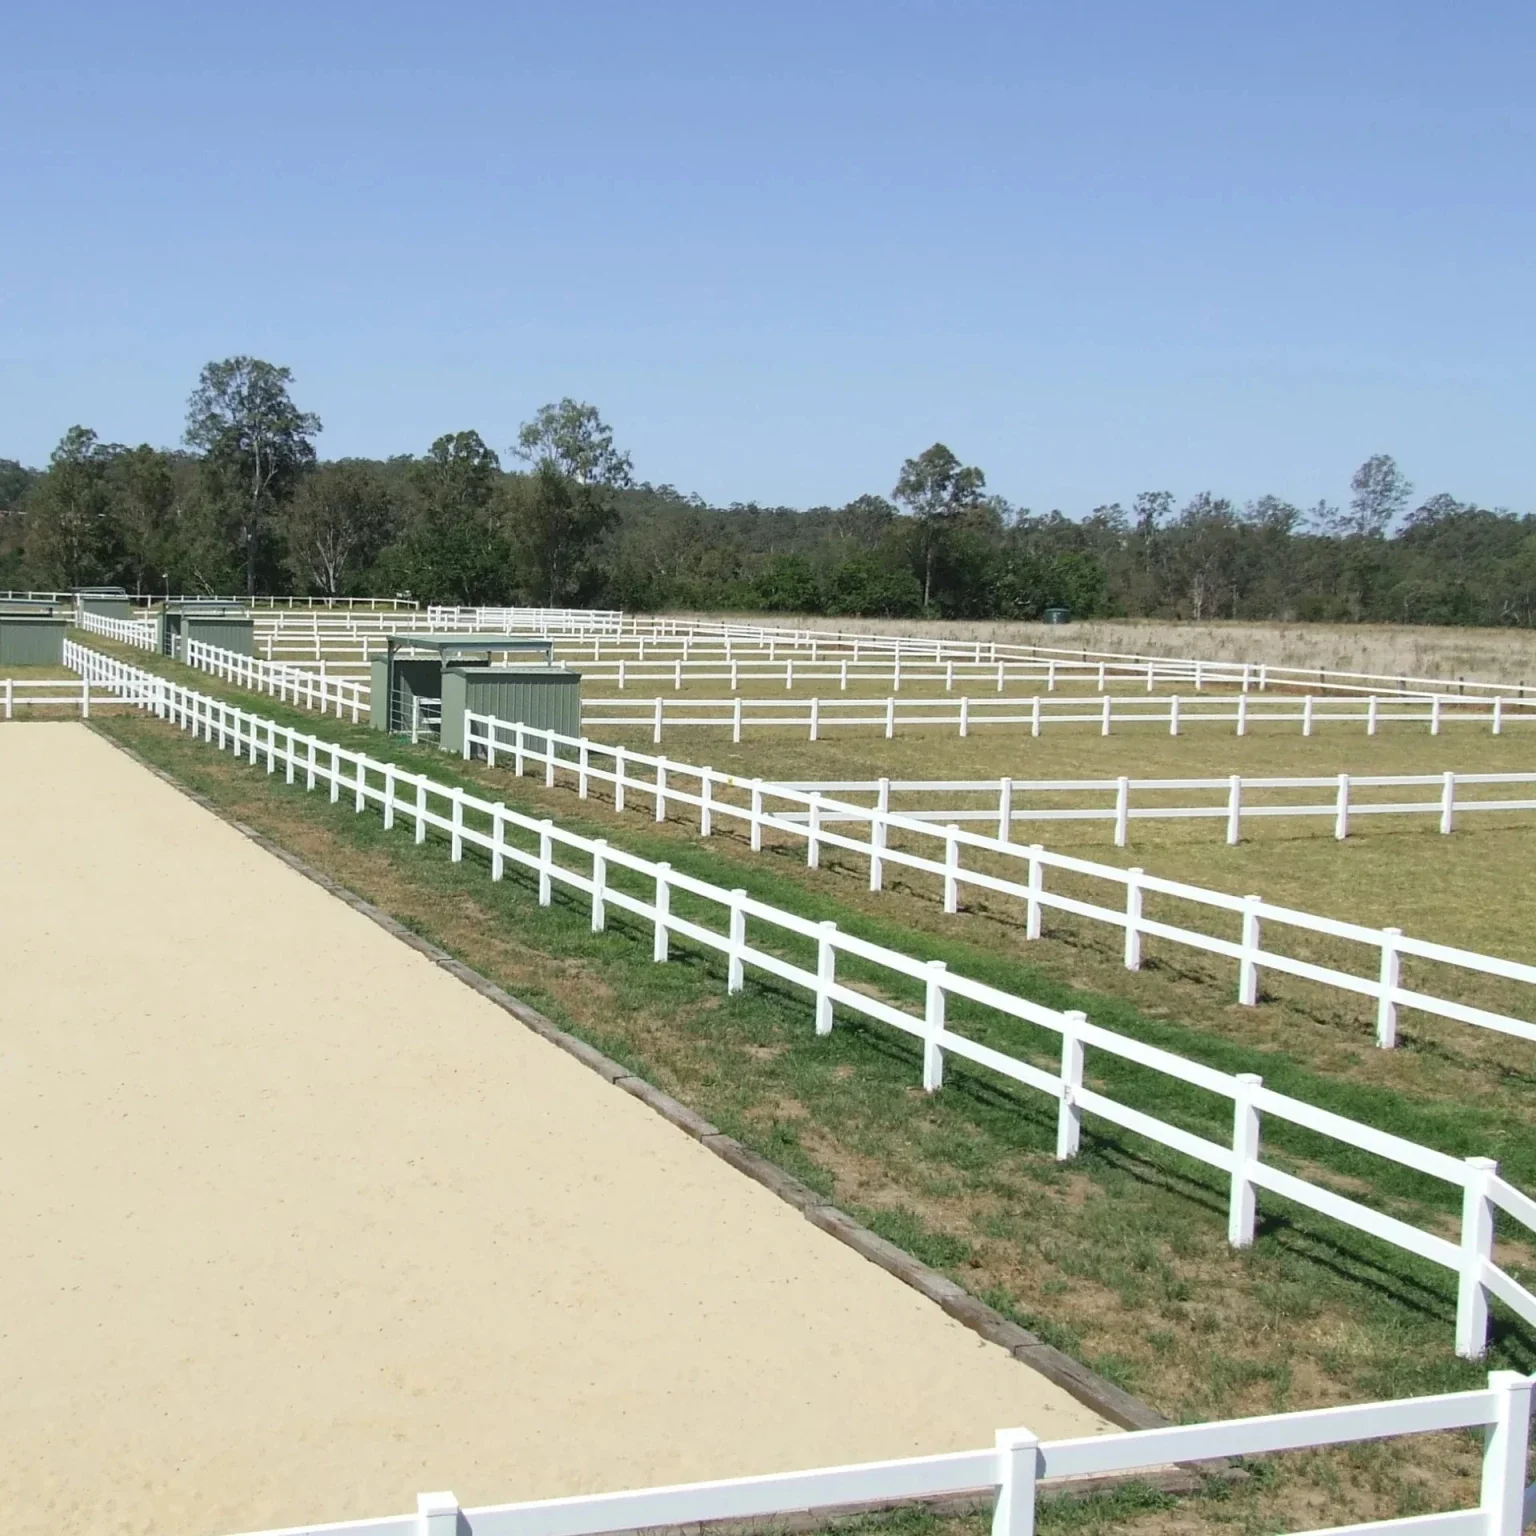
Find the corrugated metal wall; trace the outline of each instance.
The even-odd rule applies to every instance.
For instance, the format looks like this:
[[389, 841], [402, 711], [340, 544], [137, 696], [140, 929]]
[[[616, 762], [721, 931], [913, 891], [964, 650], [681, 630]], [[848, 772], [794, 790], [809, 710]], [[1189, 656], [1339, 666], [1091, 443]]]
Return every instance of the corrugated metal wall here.
[[574, 737], [581, 735], [580, 700], [580, 673], [560, 668], [529, 667], [446, 668], [443, 683], [443, 719], [441, 743], [446, 751], [462, 752], [464, 710]]
[[0, 615], [0, 664], [15, 666], [61, 665], [67, 621], [59, 619]]

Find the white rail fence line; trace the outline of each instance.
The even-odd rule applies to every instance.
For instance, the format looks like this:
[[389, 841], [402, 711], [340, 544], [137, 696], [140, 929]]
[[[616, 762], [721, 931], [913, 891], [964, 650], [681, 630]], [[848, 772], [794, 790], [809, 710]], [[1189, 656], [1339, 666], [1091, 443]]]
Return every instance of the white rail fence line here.
[[51, 707], [78, 710], [82, 719], [90, 719], [93, 706], [116, 705], [124, 702], [116, 686], [94, 683], [81, 678], [21, 679], [0, 677], [0, 719], [12, 721], [18, 709]]
[[328, 674], [324, 661], [317, 672], [285, 663], [274, 663], [190, 639], [183, 644], [181, 658], [187, 665], [237, 685], [322, 714], [331, 713], [357, 723], [370, 712], [370, 685]]
[[993, 1495], [992, 1536], [1035, 1536], [1040, 1497], [1088, 1478], [1160, 1470], [1170, 1465], [1328, 1447], [1455, 1430], [1484, 1431], [1478, 1504], [1471, 1509], [1332, 1528], [1313, 1536], [1391, 1536], [1519, 1536], [1526, 1519], [1532, 1381], [1516, 1372], [1491, 1372], [1486, 1389], [1102, 1436], [1043, 1442], [1026, 1428], [1000, 1430], [986, 1449], [734, 1479], [462, 1509], [451, 1491], [418, 1494], [416, 1513], [267, 1532], [255, 1536], [503, 1536], [609, 1536], [613, 1533], [663, 1529], [989, 1492]]
[[[630, 616], [603, 611], [429, 608], [431, 625], [442, 629], [516, 627], [573, 640], [607, 634], [610, 647], [638, 646], [638, 659], [644, 661], [648, 643], [654, 656], [679, 649], [686, 662], [692, 648], [705, 652], [712, 643], [730, 661], [735, 646], [740, 654], [766, 648], [771, 661], [777, 654], [823, 656], [849, 653], [854, 660], [884, 656], [915, 661], [950, 662], [994, 669], [998, 661], [1054, 666], [1061, 677], [1095, 676], [1145, 681], [1150, 692], [1155, 680], [1192, 683], [1197, 692], [1206, 687], [1362, 692], [1525, 697], [1527, 684], [1290, 667], [1258, 662], [1228, 662], [1071, 648], [818, 629], [797, 629], [682, 618]], [[387, 617], [357, 615], [351, 633], [359, 633], [370, 619], [374, 633], [382, 632], [390, 621]]]
[[[1025, 780], [1011, 778], [971, 781], [904, 780], [782, 781], [783, 787], [825, 794], [869, 794], [877, 805], [892, 810], [891, 796], [940, 797], [953, 801], [985, 797], [995, 801], [995, 809], [953, 804], [937, 809], [894, 807], [906, 818], [949, 823], [985, 822], [996, 826], [998, 839], [1009, 841], [1012, 825], [1032, 821], [1112, 821], [1115, 846], [1127, 846], [1130, 822], [1141, 820], [1216, 819], [1225, 821], [1227, 845], [1240, 844], [1244, 818], [1332, 817], [1336, 840], [1347, 839], [1354, 818], [1371, 815], [1435, 815], [1442, 834], [1452, 834], [1459, 814], [1477, 811], [1536, 812], [1536, 799], [1468, 798], [1467, 788], [1501, 785], [1536, 785], [1536, 773], [1446, 773], [1429, 775], [1339, 775], [1327, 777], [1264, 777], [1242, 776], [1172, 779]], [[1222, 802], [1199, 805], [1132, 805], [1133, 794], [1195, 794], [1220, 792]], [[1332, 791], [1326, 800], [1297, 804], [1252, 803], [1244, 797], [1257, 792], [1282, 791], [1296, 794], [1309, 788]], [[1434, 799], [1411, 801], [1359, 800], [1359, 792], [1387, 788], [1435, 788]], [[1021, 796], [1108, 796], [1108, 807], [1020, 805]], [[837, 813], [826, 813], [826, 821], [838, 820]]]
[[[69, 662], [92, 680], [121, 688], [123, 697], [241, 759], [311, 790], [326, 784], [333, 804], [346, 795], [357, 813], [379, 807], [386, 829], [405, 821], [420, 845], [432, 829], [446, 836], [450, 860], [461, 862], [468, 846], [487, 853], [491, 880], [501, 880], [509, 863], [536, 876], [539, 906], [550, 906], [555, 884], [589, 897], [592, 931], [604, 931], [610, 910], [627, 913], [651, 928], [653, 961], [668, 961], [674, 937], [725, 957], [727, 992], [743, 991], [747, 967], [812, 994], [815, 1033], [830, 1034], [838, 1009], [886, 1024], [921, 1043], [924, 1091], [940, 1090], [951, 1055], [1043, 1094], [1057, 1102], [1056, 1158], [1067, 1161], [1079, 1153], [1085, 1112], [1222, 1172], [1228, 1179], [1228, 1242], [1243, 1249], [1255, 1241], [1259, 1189], [1265, 1189], [1457, 1275], [1456, 1351], [1466, 1359], [1486, 1353], [1490, 1296], [1536, 1327], [1536, 1297], [1495, 1261], [1495, 1219], [1499, 1209], [1536, 1234], [1536, 1202], [1500, 1177], [1494, 1159], [1457, 1158], [1273, 1090], [1254, 1074], [1229, 1074], [1096, 1025], [1080, 1012], [1059, 1012], [948, 969], [943, 961], [924, 961], [758, 900], [742, 889], [727, 889], [507, 807], [276, 722], [73, 644]], [[1261, 1132], [1265, 1115], [1449, 1184], [1461, 1193], [1460, 1240], [1452, 1240], [1266, 1161]], [[1232, 1104], [1232, 1140], [1220, 1144], [1089, 1087], [1086, 1054], [1089, 1048], [1210, 1093]], [[1060, 1043], [1051, 1071], [960, 1034], [949, 1024], [951, 998], [1042, 1029]], [[749, 920], [816, 951], [810, 968], [748, 941]], [[839, 962], [852, 960], [876, 974], [882, 997], [838, 979]], [[724, 932], [674, 909], [674, 896], [689, 896], [724, 920]], [[886, 1000], [900, 977], [922, 989], [920, 1015]], [[635, 876], [645, 896], [614, 883], [618, 871]], [[556, 850], [578, 857], [581, 869], [559, 863]]]
[[88, 632], [144, 650], [155, 651], [159, 649], [159, 633], [156, 624], [146, 620], [123, 620], [82, 610], [76, 620], [77, 626]]
[[1476, 700], [1437, 696], [1419, 700], [1391, 696], [1270, 698], [1241, 694], [1224, 699], [1207, 695], [1196, 702], [1178, 694], [1141, 697], [1107, 694], [1098, 697], [1034, 696], [1016, 700], [983, 698], [802, 698], [787, 700], [733, 698], [631, 699], [583, 697], [583, 727], [647, 727], [654, 743], [661, 743], [665, 728], [706, 727], [731, 730], [733, 742], [740, 742], [745, 727], [806, 729], [813, 743], [829, 730], [852, 727], [880, 729], [888, 740], [901, 728], [936, 726], [954, 728], [962, 739], [979, 727], [1028, 727], [1031, 736], [1039, 736], [1047, 725], [1088, 724], [1107, 737], [1113, 725], [1155, 725], [1176, 737], [1189, 724], [1231, 723], [1240, 738], [1254, 725], [1299, 724], [1301, 736], [1310, 737], [1318, 726], [1363, 723], [1368, 737], [1387, 724], [1425, 724], [1434, 737], [1448, 724], [1488, 722], [1493, 735], [1501, 735], [1506, 723], [1536, 721], [1536, 701]]
[[[1407, 987], [1400, 980], [1404, 957], [1536, 986], [1536, 966], [1409, 937], [1396, 928], [1374, 928], [1274, 905], [1257, 895], [1238, 896], [1084, 859], [911, 817], [880, 804], [863, 806], [777, 782], [743, 777], [466, 711], [464, 751], [523, 773], [530, 762], [544, 766], [546, 785], [554, 786], [559, 775], [574, 778], [579, 796], [586, 799], [591, 781], [613, 784], [616, 807], [623, 811], [628, 790], [650, 797], [659, 822], [673, 803], [697, 809], [701, 836], [711, 835], [716, 818], [733, 818], [745, 825], [752, 850], [760, 852], [765, 829], [806, 841], [808, 867], [819, 867], [823, 848], [843, 849], [868, 860], [870, 890], [882, 889], [885, 865], [894, 865], [930, 874], [942, 882], [944, 911], [958, 913], [962, 886], [970, 886], [1002, 895], [1024, 905], [1028, 939], [1041, 937], [1043, 910], [1053, 909], [1119, 927], [1123, 932], [1125, 968], [1140, 970], [1144, 938], [1158, 938], [1237, 961], [1239, 1003], [1255, 1006], [1264, 970], [1296, 976], [1375, 1001], [1377, 1045], [1396, 1046], [1399, 1010], [1404, 1007], [1536, 1042], [1536, 1023]], [[1263, 948], [1262, 937], [1266, 923], [1363, 945], [1370, 952], [1373, 974], [1361, 975]], [[1233, 940], [1152, 918], [1143, 912], [1146, 895], [1163, 895], [1239, 918], [1242, 936]], [[1046, 871], [1053, 869], [1105, 882], [1125, 893], [1115, 908], [1046, 889]], [[1024, 864], [1026, 877], [1019, 881], [961, 864], [964, 848]], [[939, 849], [934, 857], [890, 844], [893, 832]], [[861, 834], [832, 830], [851, 823], [865, 827]], [[745, 796], [745, 803], [726, 798], [727, 789]], [[795, 808], [789, 812], [771, 807], [773, 800]]]

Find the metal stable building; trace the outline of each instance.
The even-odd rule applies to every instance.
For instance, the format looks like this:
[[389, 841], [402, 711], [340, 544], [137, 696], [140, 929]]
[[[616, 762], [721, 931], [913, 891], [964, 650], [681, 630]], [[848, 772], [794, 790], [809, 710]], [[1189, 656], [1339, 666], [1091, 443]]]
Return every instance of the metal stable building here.
[[[580, 673], [553, 663], [553, 642], [499, 634], [406, 634], [387, 637], [385, 654], [371, 660], [372, 726], [380, 731], [409, 732], [435, 714], [440, 718], [439, 741], [444, 750], [462, 753], [466, 711], [572, 736], [580, 735]], [[508, 661], [503, 658], [541, 654], [542, 663]]]
[[98, 586], [73, 589], [77, 610], [76, 617], [87, 612], [103, 617], [127, 621], [131, 619], [133, 610], [132, 601], [125, 588], [118, 586]]
[[12, 666], [61, 666], [68, 621], [63, 617], [54, 617], [50, 604], [0, 604], [0, 664]]
[[243, 605], [211, 600], [207, 602], [186, 602], [173, 604], [161, 610], [159, 616], [159, 648], [163, 654], [174, 657], [181, 656], [180, 642], [184, 637], [247, 656], [254, 656], [254, 621]]

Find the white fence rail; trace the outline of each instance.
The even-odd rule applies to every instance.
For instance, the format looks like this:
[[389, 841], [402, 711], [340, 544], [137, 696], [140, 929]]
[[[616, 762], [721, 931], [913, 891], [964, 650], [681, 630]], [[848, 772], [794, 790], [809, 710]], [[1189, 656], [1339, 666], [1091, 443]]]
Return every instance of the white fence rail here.
[[159, 634], [157, 626], [153, 622], [145, 620], [123, 620], [83, 610], [77, 616], [77, 626], [88, 632], [141, 649], [154, 651], [159, 649]]
[[[1086, 1113], [1220, 1171], [1228, 1180], [1228, 1242], [1239, 1249], [1253, 1244], [1261, 1188], [1457, 1275], [1456, 1350], [1467, 1359], [1485, 1354], [1490, 1296], [1536, 1327], [1536, 1296], [1495, 1261], [1495, 1217], [1499, 1209], [1536, 1233], [1536, 1202], [1500, 1178], [1492, 1158], [1459, 1159], [1266, 1087], [1256, 1074], [1228, 1074], [1091, 1023], [1083, 1013], [1053, 1010], [947, 968], [943, 961], [925, 961], [693, 876], [468, 792], [275, 722], [72, 643], [66, 660], [80, 672], [201, 739], [310, 790], [325, 785], [334, 804], [346, 796], [358, 813], [377, 807], [387, 828], [408, 825], [419, 845], [433, 830], [445, 837], [451, 861], [473, 848], [485, 852], [493, 881], [503, 878], [509, 863], [536, 877], [539, 905], [550, 906], [556, 884], [588, 898], [593, 932], [603, 932], [610, 912], [626, 913], [651, 929], [653, 961], [665, 963], [679, 938], [725, 958], [727, 992], [741, 992], [749, 968], [812, 994], [815, 1033], [830, 1034], [839, 1011], [887, 1025], [921, 1043], [923, 1088], [940, 1090], [952, 1056], [1057, 1102], [1056, 1156], [1065, 1161], [1078, 1155]], [[1461, 1193], [1461, 1230], [1455, 1241], [1267, 1159], [1261, 1133], [1265, 1116], [1449, 1184]], [[1089, 1049], [1209, 1093], [1232, 1105], [1231, 1140], [1219, 1143], [1090, 1087]], [[962, 1034], [950, 1020], [953, 1001], [1044, 1031], [1054, 1048], [1044, 1068]], [[922, 992], [920, 1013], [889, 1000], [904, 990]], [[848, 983], [850, 964], [875, 978], [871, 991]], [[776, 948], [750, 942], [748, 923], [769, 934]], [[807, 951], [808, 966], [785, 955], [794, 946]]]
[[[1268, 903], [1257, 895], [1238, 896], [1063, 854], [905, 815], [880, 804], [863, 806], [773, 781], [752, 779], [466, 711], [464, 753], [509, 765], [520, 776], [530, 762], [542, 765], [549, 786], [565, 775], [584, 799], [592, 781], [612, 783], [616, 806], [623, 810], [628, 790], [650, 796], [658, 822], [673, 803], [697, 808], [701, 835], [710, 835], [716, 818], [743, 822], [753, 849], [760, 852], [765, 829], [805, 840], [809, 867], [818, 867], [823, 848], [846, 850], [868, 860], [871, 890], [880, 890], [887, 864], [920, 871], [941, 880], [945, 912], [958, 912], [962, 886], [1011, 897], [1025, 908], [1027, 938], [1041, 937], [1043, 911], [1050, 908], [1122, 929], [1126, 969], [1141, 969], [1144, 938], [1158, 938], [1237, 961], [1239, 1003], [1256, 1005], [1262, 971], [1292, 975], [1373, 1000], [1378, 1044], [1387, 1049], [1396, 1045], [1399, 1010], [1404, 1007], [1536, 1042], [1536, 1023], [1402, 985], [1401, 964], [1405, 956], [1529, 986], [1536, 985], [1536, 966], [1409, 937], [1396, 928], [1367, 927]], [[1370, 953], [1370, 974], [1345, 971], [1263, 947], [1264, 925], [1275, 925], [1361, 945]], [[1143, 911], [1147, 895], [1163, 895], [1239, 919], [1241, 935], [1235, 940], [1152, 918]], [[1111, 908], [1046, 888], [1046, 873], [1053, 869], [1115, 887], [1120, 900]], [[1024, 865], [1023, 880], [961, 863], [963, 850]], [[931, 855], [891, 844], [893, 832], [935, 850]]]
[[8, 677], [0, 679], [0, 719], [12, 721], [18, 710], [36, 708], [66, 708], [78, 711], [82, 719], [90, 719], [93, 706], [120, 704], [123, 700], [117, 687], [88, 681], [82, 678], [20, 679]]
[[329, 675], [323, 661], [316, 670], [247, 656], [189, 638], [181, 648], [181, 659], [190, 666], [237, 685], [319, 713], [334, 713], [338, 719], [349, 715], [354, 724], [369, 715], [371, 686], [352, 679]]
[[1332, 1528], [1313, 1536], [1391, 1536], [1519, 1536], [1526, 1519], [1526, 1478], [1533, 1381], [1515, 1372], [1492, 1372], [1481, 1390], [1065, 1440], [1043, 1441], [1026, 1428], [1000, 1430], [986, 1449], [736, 1479], [463, 1509], [450, 1491], [420, 1494], [415, 1514], [288, 1529], [259, 1536], [503, 1536], [607, 1536], [611, 1533], [660, 1530], [988, 1492], [993, 1496], [992, 1536], [1034, 1536], [1040, 1496], [1087, 1478], [1159, 1471], [1171, 1465], [1359, 1443], [1456, 1430], [1483, 1430], [1482, 1474], [1475, 1508]]
[[1470, 699], [1438, 695], [1422, 698], [1371, 695], [1366, 697], [1204, 696], [1197, 700], [1176, 694], [1142, 697], [1107, 694], [1071, 698], [1038, 694], [1018, 699], [970, 698], [843, 698], [749, 699], [739, 695], [716, 699], [654, 697], [650, 699], [582, 698], [583, 728], [646, 727], [659, 745], [666, 728], [707, 727], [730, 730], [732, 742], [739, 742], [746, 727], [801, 729], [813, 743], [830, 730], [852, 727], [881, 730], [888, 740], [901, 728], [932, 727], [954, 728], [961, 739], [984, 727], [1026, 727], [1038, 737], [1047, 725], [1086, 724], [1108, 737], [1113, 726], [1153, 725], [1177, 737], [1188, 724], [1231, 724], [1240, 738], [1254, 725], [1296, 724], [1304, 737], [1323, 725], [1362, 724], [1370, 737], [1383, 725], [1423, 724], [1436, 736], [1446, 724], [1485, 723], [1499, 736], [1508, 722], [1536, 721], [1536, 700]]
[[[874, 805], [912, 819], [950, 823], [979, 822], [996, 826], [998, 839], [1010, 840], [1013, 825], [1038, 821], [1112, 821], [1115, 846], [1127, 846], [1131, 821], [1210, 819], [1225, 821], [1227, 844], [1239, 844], [1245, 818], [1327, 817], [1333, 819], [1335, 839], [1346, 840], [1356, 817], [1376, 815], [1434, 815], [1442, 834], [1453, 833], [1458, 815], [1471, 812], [1536, 812], [1536, 799], [1502, 799], [1465, 793], [1492, 786], [1536, 786], [1536, 773], [1445, 773], [1430, 775], [1338, 775], [1326, 777], [1265, 777], [1241, 776], [1171, 779], [1026, 780], [1010, 778], [965, 781], [901, 780], [783, 781], [783, 787], [811, 793], [874, 796]], [[1249, 796], [1277, 791], [1295, 795], [1311, 789], [1329, 790], [1327, 798], [1300, 803], [1254, 803]], [[1222, 797], [1204, 804], [1133, 804], [1133, 795], [1199, 795], [1203, 793]], [[1433, 788], [1434, 798], [1413, 800], [1359, 798], [1364, 791]], [[1078, 798], [1107, 797], [1108, 805], [1030, 804], [1033, 797]], [[892, 806], [892, 795], [916, 797], [917, 806]], [[994, 805], [981, 809], [968, 802], [983, 797]], [[827, 812], [825, 820], [836, 821], [839, 813]], [[935, 798], [950, 802], [930, 809]]]

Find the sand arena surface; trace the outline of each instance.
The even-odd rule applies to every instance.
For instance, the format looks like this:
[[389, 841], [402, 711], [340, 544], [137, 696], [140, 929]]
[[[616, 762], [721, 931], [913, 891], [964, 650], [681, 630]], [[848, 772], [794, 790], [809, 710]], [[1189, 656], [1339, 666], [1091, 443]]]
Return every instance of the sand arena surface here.
[[1047, 1437], [1108, 1430], [1093, 1413], [825, 1234], [653, 1114], [75, 724], [0, 728], [0, 1233], [0, 1493], [12, 1530], [216, 1533], [405, 1511], [419, 1489], [452, 1488], [467, 1505], [990, 1445], [995, 1428], [1021, 1422]]

